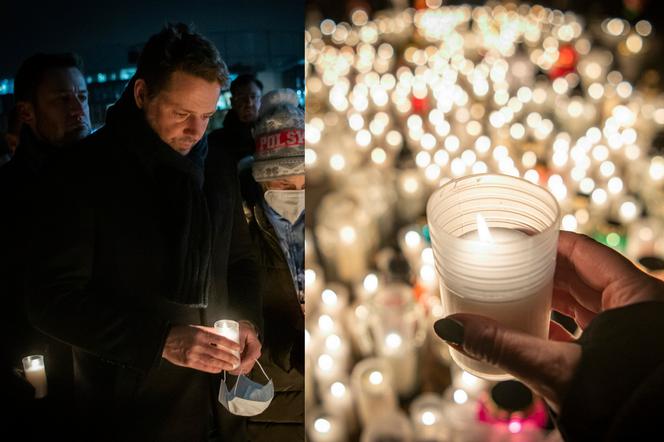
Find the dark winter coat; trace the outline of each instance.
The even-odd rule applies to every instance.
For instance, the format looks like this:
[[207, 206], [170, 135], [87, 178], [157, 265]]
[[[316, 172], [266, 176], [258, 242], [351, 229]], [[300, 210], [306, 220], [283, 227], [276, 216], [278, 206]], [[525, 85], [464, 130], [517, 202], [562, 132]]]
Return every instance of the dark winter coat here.
[[[187, 157], [180, 157], [151, 130], [133, 101], [131, 82], [122, 98], [109, 112], [106, 125], [83, 142], [74, 153], [52, 169], [62, 179], [51, 182], [37, 231], [29, 287], [31, 320], [43, 331], [73, 346], [78, 414], [88, 437], [97, 440], [159, 440], [190, 441], [207, 440], [210, 422], [218, 421], [220, 406], [216, 398], [221, 377], [174, 365], [161, 357], [164, 342], [172, 324], [197, 324], [212, 326], [216, 320], [224, 318], [246, 319], [261, 327], [261, 307], [255, 256], [242, 211], [235, 170], [231, 161], [219, 150], [206, 158], [202, 190], [191, 184], [179, 169], [170, 166], [178, 161], [198, 161], [190, 155], [206, 151], [205, 137]], [[164, 295], [173, 292], [173, 281], [178, 279], [180, 256], [174, 255], [183, 243], [178, 235], [181, 186], [170, 186], [161, 179], [164, 175], [174, 178], [177, 182], [202, 192], [212, 228], [211, 289], [206, 308], [191, 307], [173, 302]]]
[[[259, 252], [259, 260], [266, 278], [263, 284], [263, 294], [265, 330], [262, 356], [259, 360], [272, 380], [275, 388], [275, 397], [265, 412], [248, 420], [248, 434], [251, 441], [281, 442], [300, 441], [304, 439], [304, 315], [300, 306], [288, 265], [284, 257], [273, 227], [265, 216], [260, 204], [253, 206], [253, 216], [250, 222], [251, 233]], [[266, 380], [256, 365], [250, 377], [262, 383]]]
[[[21, 141], [12, 160], [0, 168], [0, 293], [5, 313], [1, 329], [4, 337], [1, 356], [2, 390], [8, 393], [12, 411], [17, 413], [4, 416], [9, 418], [2, 427], [6, 429], [10, 427], [25, 429], [25, 416], [35, 417], [45, 424], [43, 436], [68, 426], [72, 401], [72, 379], [73, 375], [72, 356], [70, 347], [40, 332], [30, 324], [25, 306], [25, 292], [24, 283], [29, 244], [38, 209], [37, 198], [43, 191], [40, 179], [46, 164], [56, 156], [62, 154], [66, 148], [57, 148], [37, 139], [30, 128], [25, 126], [21, 134]], [[23, 368], [21, 358], [35, 354], [43, 355], [47, 372], [48, 391], [47, 398], [36, 400], [29, 384], [22, 378], [13, 374], [12, 370]]]
[[581, 359], [561, 408], [561, 414], [557, 418], [558, 427], [565, 441], [641, 441], [660, 440], [662, 408], [664, 397], [664, 308], [664, 302], [645, 302], [605, 311], [598, 315], [583, 332], [578, 342], [582, 348]]

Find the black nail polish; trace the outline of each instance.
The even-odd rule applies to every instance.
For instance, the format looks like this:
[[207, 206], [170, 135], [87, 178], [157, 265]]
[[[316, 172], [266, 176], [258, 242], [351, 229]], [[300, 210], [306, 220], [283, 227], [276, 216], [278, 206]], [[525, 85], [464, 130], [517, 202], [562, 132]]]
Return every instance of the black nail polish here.
[[434, 329], [437, 335], [444, 340], [450, 343], [462, 346], [464, 337], [464, 327], [462, 323], [456, 320], [449, 318], [444, 318], [435, 322]]

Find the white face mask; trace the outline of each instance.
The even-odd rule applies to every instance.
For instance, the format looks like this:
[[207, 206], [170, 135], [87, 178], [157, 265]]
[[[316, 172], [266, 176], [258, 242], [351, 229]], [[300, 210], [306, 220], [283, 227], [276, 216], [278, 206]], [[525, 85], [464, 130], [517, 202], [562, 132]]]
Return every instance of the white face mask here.
[[225, 372], [220, 387], [218, 399], [221, 404], [232, 414], [242, 416], [254, 416], [263, 412], [270, 404], [274, 396], [274, 389], [273, 384], [263, 369], [260, 363], [256, 361], [258, 365], [268, 381], [266, 385], [262, 385], [252, 381], [242, 374], [237, 379], [235, 385], [231, 391], [228, 391], [226, 384], [226, 376]]
[[269, 190], [264, 193], [264, 197], [269, 206], [279, 214], [283, 218], [288, 220], [291, 224], [295, 223], [305, 208], [305, 190]]

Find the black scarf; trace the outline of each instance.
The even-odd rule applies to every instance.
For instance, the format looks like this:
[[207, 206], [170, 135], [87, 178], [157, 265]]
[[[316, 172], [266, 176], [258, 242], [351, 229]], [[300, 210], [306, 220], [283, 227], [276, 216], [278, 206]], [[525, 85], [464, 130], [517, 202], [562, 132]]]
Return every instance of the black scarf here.
[[145, 168], [156, 186], [164, 212], [162, 218], [169, 241], [168, 250], [170, 258], [168, 268], [165, 268], [163, 277], [169, 279], [167, 286], [172, 289], [160, 295], [171, 302], [191, 307], [206, 307], [208, 302], [211, 278], [210, 274], [213, 233], [207, 203], [203, 190], [205, 158], [207, 154], [207, 140], [204, 136], [185, 157], [161, 140], [148, 124], [142, 111], [136, 106], [133, 94], [134, 78], [128, 84], [121, 97], [107, 112], [106, 127], [120, 143], [137, 156], [138, 160]]

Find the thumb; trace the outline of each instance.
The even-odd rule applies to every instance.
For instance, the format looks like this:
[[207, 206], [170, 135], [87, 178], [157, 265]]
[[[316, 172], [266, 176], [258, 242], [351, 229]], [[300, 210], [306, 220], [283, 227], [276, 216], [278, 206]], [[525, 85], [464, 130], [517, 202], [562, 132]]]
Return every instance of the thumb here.
[[488, 363], [505, 371], [519, 379], [544, 398], [558, 412], [563, 399], [569, 388], [570, 383], [581, 356], [581, 347], [575, 343], [550, 341], [532, 336], [503, 326], [494, 320], [482, 316], [469, 314], [455, 314], [437, 321], [434, 326], [436, 334], [457, 350], [472, 358]]

